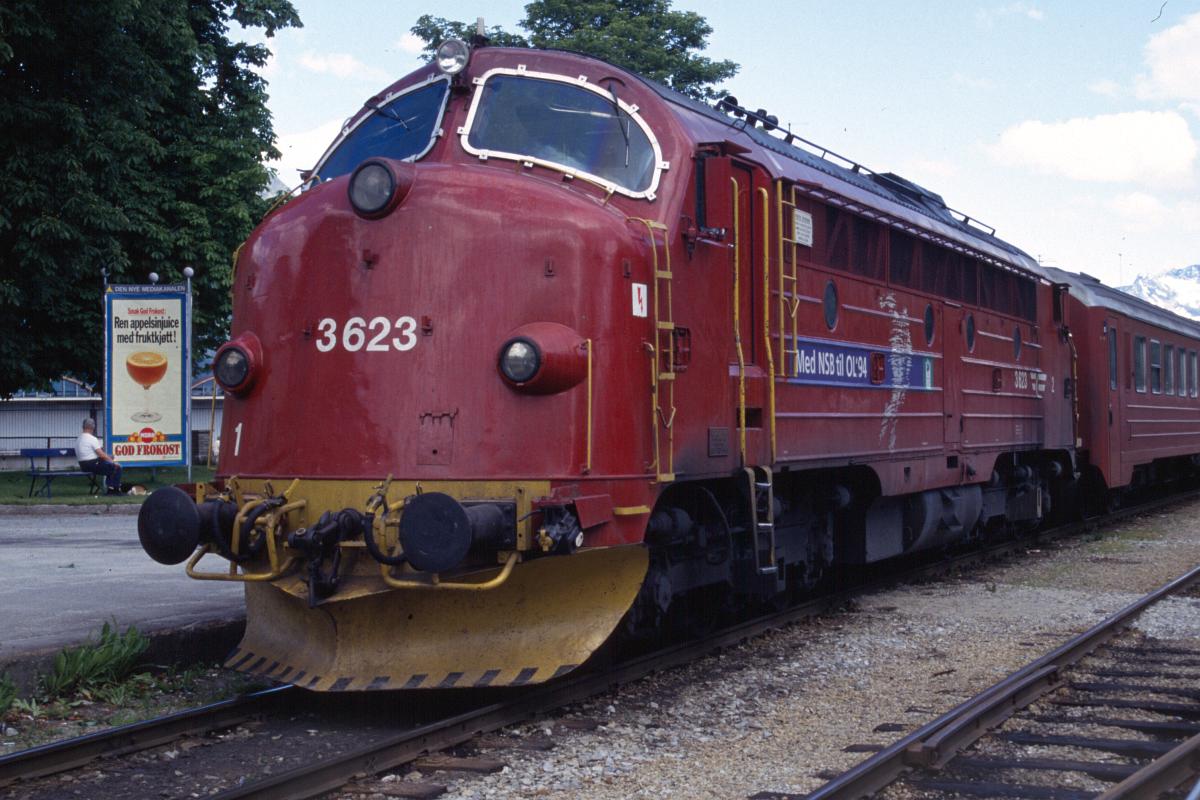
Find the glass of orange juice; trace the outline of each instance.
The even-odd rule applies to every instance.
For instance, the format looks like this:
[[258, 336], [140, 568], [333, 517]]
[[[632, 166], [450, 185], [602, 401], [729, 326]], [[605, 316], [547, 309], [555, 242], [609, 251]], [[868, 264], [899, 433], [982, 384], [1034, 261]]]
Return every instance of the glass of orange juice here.
[[161, 421], [162, 415], [150, 410], [149, 401], [149, 392], [151, 387], [159, 382], [165, 375], [168, 363], [166, 358], [163, 354], [152, 351], [138, 351], [129, 355], [126, 360], [127, 372], [134, 381], [144, 388], [144, 409], [132, 415], [131, 420], [142, 423]]

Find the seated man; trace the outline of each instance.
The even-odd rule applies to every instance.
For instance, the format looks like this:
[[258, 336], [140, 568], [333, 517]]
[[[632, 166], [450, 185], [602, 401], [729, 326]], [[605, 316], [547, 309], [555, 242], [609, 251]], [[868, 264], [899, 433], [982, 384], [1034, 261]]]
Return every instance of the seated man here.
[[76, 442], [76, 452], [80, 467], [83, 471], [105, 476], [108, 496], [124, 494], [121, 490], [121, 466], [102, 449], [102, 444], [95, 434], [95, 420], [86, 417], [82, 424], [82, 432]]

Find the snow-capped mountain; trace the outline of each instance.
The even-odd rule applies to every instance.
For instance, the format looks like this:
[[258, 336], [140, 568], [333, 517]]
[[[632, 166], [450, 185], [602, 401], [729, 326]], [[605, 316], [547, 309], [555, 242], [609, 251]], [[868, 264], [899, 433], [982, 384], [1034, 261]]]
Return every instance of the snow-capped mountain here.
[[1138, 276], [1132, 284], [1118, 288], [1123, 291], [1185, 317], [1200, 320], [1200, 264], [1195, 264], [1152, 276]]

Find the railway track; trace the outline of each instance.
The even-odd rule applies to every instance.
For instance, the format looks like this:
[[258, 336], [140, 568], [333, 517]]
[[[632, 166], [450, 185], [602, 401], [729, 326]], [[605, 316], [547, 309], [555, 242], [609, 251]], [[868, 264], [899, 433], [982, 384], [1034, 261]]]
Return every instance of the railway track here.
[[[203, 764], [185, 766], [209, 783], [202, 794], [217, 786], [217, 797], [317, 797], [344, 786], [355, 777], [393, 769], [507, 726], [514, 725], [629, 682], [836, 607], [860, 593], [907, 581], [926, 579], [1028, 548], [1034, 539], [1025, 537], [857, 584], [784, 610], [719, 630], [698, 641], [682, 643], [616, 663], [600, 664], [545, 685], [523, 690], [493, 690], [483, 695], [426, 692], [406, 695], [402, 693], [316, 695], [286, 686], [200, 708], [0, 757], [0, 787], [10, 786], [16, 797], [39, 797], [47, 776], [87, 765], [93, 780], [97, 774], [111, 779], [108, 786], [89, 793], [93, 796], [138, 797], [137, 786], [131, 792], [114, 791], [113, 783], [140, 775], [151, 782], [159, 772], [185, 796], [190, 793], [173, 754], [175, 742], [199, 743], [194, 752], [213, 751]], [[1126, 510], [1103, 520], [1107, 525], [1124, 517], [1199, 497], [1198, 491]], [[1039, 533], [1037, 541], [1074, 535], [1094, 527], [1095, 523], [1078, 523]], [[315, 752], [314, 739], [318, 734], [326, 752]], [[453, 712], [438, 714], [433, 709], [445, 705]], [[172, 792], [159, 783], [155, 793]], [[207, 766], [210, 761], [221, 762], [221, 769]]]
[[851, 800], [867, 797], [896, 798], [1041, 798], [1045, 800], [1149, 800], [1164, 796], [1184, 797], [1200, 775], [1200, 622], [1200, 612], [1190, 611], [1191, 634], [1178, 640], [1151, 639], [1128, 630], [1135, 621], [1170, 599], [1200, 597], [1200, 567], [1196, 567], [876, 754], [807, 796], [766, 791], [751, 796], [756, 800]]

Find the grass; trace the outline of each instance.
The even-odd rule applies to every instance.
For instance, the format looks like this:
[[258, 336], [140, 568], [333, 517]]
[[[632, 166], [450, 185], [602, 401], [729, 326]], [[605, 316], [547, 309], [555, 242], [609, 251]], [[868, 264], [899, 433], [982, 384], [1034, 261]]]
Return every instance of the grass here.
[[213, 664], [195, 664], [182, 667], [139, 664], [149, 640], [132, 626], [123, 633], [107, 623], [98, 636], [83, 645], [61, 650], [50, 673], [39, 675], [39, 690], [26, 697], [20, 697], [12, 680], [0, 672], [0, 731], [10, 726], [17, 732], [0, 738], [0, 754], [86, 733], [114, 725], [129, 723], [224, 699], [266, 687], [267, 683], [254, 677], [222, 670]]
[[[30, 479], [26, 470], [0, 472], [0, 504], [25, 505], [57, 504], [78, 505], [141, 504], [146, 496], [93, 496], [88, 494], [88, 478], [56, 478], [52, 485], [52, 497], [48, 499], [43, 495], [28, 497]], [[157, 468], [152, 472], [150, 468], [128, 467], [123, 470], [122, 483], [144, 486], [148, 493], [159, 487], [188, 482], [186, 467]], [[192, 481], [201, 482], [211, 481], [215, 470], [202, 466], [194, 466]]]
[[125, 680], [130, 674], [136, 661], [149, 646], [149, 639], [131, 626], [122, 634], [117, 631], [116, 627], [106, 622], [103, 626], [98, 639], [77, 647], [67, 648], [58, 653], [51, 672], [42, 676], [42, 686], [47, 697], [53, 698], [65, 696], [74, 692], [106, 688]]

